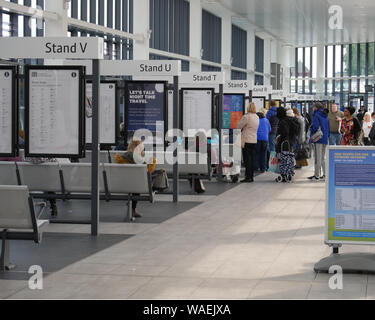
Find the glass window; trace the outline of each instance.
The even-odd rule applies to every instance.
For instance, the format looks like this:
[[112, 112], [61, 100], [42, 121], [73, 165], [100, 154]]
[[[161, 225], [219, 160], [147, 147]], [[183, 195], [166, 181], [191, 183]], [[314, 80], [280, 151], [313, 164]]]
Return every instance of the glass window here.
[[296, 71], [295, 67], [291, 67], [290, 70], [290, 75], [292, 78], [296, 76]]
[[335, 75], [333, 75], [337, 78], [340, 78], [341, 76], [341, 68], [342, 56], [341, 58], [342, 52], [342, 46], [340, 45], [336, 45], [335, 48]]
[[344, 76], [349, 76], [349, 45], [344, 45], [343, 48], [343, 72]]
[[357, 51], [358, 46], [356, 44], [352, 44], [351, 51], [352, 55], [351, 68], [352, 73], [350, 74], [353, 76], [358, 76], [358, 68], [357, 70], [358, 64], [357, 66], [358, 49]]
[[359, 92], [361, 93], [365, 93], [365, 89], [366, 81], [365, 79], [361, 79], [360, 81], [360, 85]]
[[374, 58], [375, 60], [374, 53], [374, 43], [370, 43], [369, 46], [369, 54], [368, 69], [369, 75], [373, 75], [374, 73]]
[[303, 67], [303, 52], [304, 48], [298, 48], [297, 53], [298, 51], [298, 75], [296, 76], [301, 77], [302, 77]]
[[298, 80], [298, 93], [303, 93], [303, 85], [304, 81], [302, 80]]
[[362, 44], [360, 44], [360, 74], [361, 76], [365, 76], [366, 74], [366, 44], [364, 43]]
[[317, 74], [317, 47], [313, 47], [312, 54], [312, 78], [316, 78]]
[[309, 47], [307, 48], [305, 48], [305, 77], [310, 78], [311, 76], [310, 64], [311, 62], [311, 48]]
[[327, 94], [330, 95], [331, 95], [333, 91], [332, 90], [333, 86], [333, 82], [332, 80], [328, 80], [327, 83]]
[[353, 78], [351, 81], [351, 92], [353, 93], [357, 93], [358, 91], [358, 84], [357, 79]]
[[291, 93], [295, 93], [296, 91], [295, 81], [294, 80], [289, 83], [291, 83], [290, 86]]
[[316, 93], [316, 80], [312, 80], [311, 83], [312, 81], [312, 93], [311, 91], [312, 94]]
[[332, 78], [333, 76], [333, 67], [334, 63], [333, 58], [333, 46], [327, 46], [327, 76], [328, 78]]

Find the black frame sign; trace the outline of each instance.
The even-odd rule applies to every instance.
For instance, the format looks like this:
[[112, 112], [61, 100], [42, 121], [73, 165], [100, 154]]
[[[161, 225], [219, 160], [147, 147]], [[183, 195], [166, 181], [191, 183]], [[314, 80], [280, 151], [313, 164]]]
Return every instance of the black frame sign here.
[[156, 121], [164, 121], [164, 135], [167, 131], [168, 127], [167, 103], [168, 105], [168, 89], [166, 81], [126, 81], [125, 88], [125, 128], [126, 132], [133, 132], [140, 129], [147, 129], [156, 134]]
[[[262, 108], [266, 108], [266, 97], [262, 96], [253, 96], [252, 99], [252, 103], [253, 101], [256, 105], [257, 106], [257, 103], [253, 100], [258, 100], [263, 99], [263, 104]], [[258, 107], [257, 109], [257, 112], [259, 112], [261, 108], [258, 111]], [[246, 111], [247, 113], [247, 110]]]
[[25, 127], [26, 131], [25, 154], [28, 157], [78, 158], [83, 157], [85, 144], [85, 126], [84, 122], [85, 118], [85, 66], [25, 66]]
[[[181, 120], [180, 125], [185, 135], [188, 135], [188, 129], [205, 130], [210, 130], [214, 128], [214, 112], [215, 94], [215, 90], [212, 88], [181, 88]], [[185, 113], [185, 108], [188, 109], [187, 104], [185, 100], [185, 96], [192, 92], [196, 92], [200, 94], [204, 94], [204, 92], [211, 95], [211, 106], [207, 107], [210, 113], [211, 123], [207, 124], [203, 127], [199, 128], [200, 126], [200, 121], [198, 121], [202, 119], [202, 106], [197, 104], [198, 101], [203, 102], [198, 96], [191, 106], [189, 107], [193, 106], [194, 110], [189, 110], [189, 114], [194, 114], [196, 119], [189, 119], [187, 123]], [[210, 128], [207, 127], [209, 124]]]
[[[120, 114], [120, 99], [118, 85], [117, 81], [105, 81], [101, 81], [100, 94], [100, 137], [99, 142], [101, 146], [113, 146], [117, 145], [119, 136]], [[86, 84], [85, 105], [85, 138], [86, 146], [91, 146], [92, 130], [92, 82], [88, 80]], [[89, 93], [91, 88], [91, 96]]]
[[14, 157], [18, 155], [18, 143], [19, 139], [18, 130], [18, 112], [19, 108], [18, 103], [18, 95], [17, 74], [18, 70], [16, 66], [0, 66], [0, 138], [0, 157]]
[[[242, 117], [245, 113], [245, 94], [237, 93], [225, 93], [223, 96], [223, 118], [222, 129], [237, 129], [237, 126]], [[242, 104], [238, 106], [238, 101], [231, 101], [234, 99], [231, 99], [229, 107], [229, 110], [227, 110], [227, 101], [226, 97], [231, 97], [231, 98], [235, 97], [242, 98]], [[230, 123], [229, 127], [225, 125], [226, 121], [226, 116], [229, 116], [229, 119]], [[234, 115], [238, 115], [239, 117], [238, 118], [234, 117]], [[240, 117], [239, 113], [241, 113]], [[235, 125], [232, 124], [235, 123]]]

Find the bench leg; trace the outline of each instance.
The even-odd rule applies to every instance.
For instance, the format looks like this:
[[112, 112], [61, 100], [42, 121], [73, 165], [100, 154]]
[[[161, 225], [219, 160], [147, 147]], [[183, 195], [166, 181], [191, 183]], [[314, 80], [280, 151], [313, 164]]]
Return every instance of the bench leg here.
[[10, 256], [9, 247], [9, 241], [8, 241], [3, 238], [2, 240], [2, 244], [0, 260], [0, 271], [8, 271], [14, 269], [16, 266], [9, 261]]
[[129, 195], [127, 206], [127, 216], [125, 220], [127, 222], [131, 222], [135, 220], [135, 218], [133, 216], [132, 204], [131, 195]]

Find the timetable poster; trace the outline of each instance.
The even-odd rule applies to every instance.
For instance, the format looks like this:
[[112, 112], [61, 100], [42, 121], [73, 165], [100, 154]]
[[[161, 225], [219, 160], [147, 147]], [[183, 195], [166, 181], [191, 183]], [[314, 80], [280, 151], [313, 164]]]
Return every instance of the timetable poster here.
[[33, 156], [73, 157], [81, 155], [82, 139], [82, 112], [84, 96], [82, 81], [83, 71], [82, 67], [71, 68], [63, 67], [31, 67], [26, 69], [26, 155]]
[[243, 94], [224, 94], [223, 113], [223, 129], [236, 129], [243, 115], [244, 111], [244, 100], [245, 98]]
[[327, 199], [328, 203], [328, 242], [335, 243], [364, 243], [366, 242], [371, 243], [375, 242], [375, 148], [371, 147], [331, 147], [329, 150], [329, 172], [328, 195]]
[[214, 93], [214, 89], [183, 89], [182, 92], [183, 119], [183, 130], [186, 136], [188, 133], [188, 129], [203, 130], [209, 132], [212, 128], [213, 97]]
[[127, 131], [135, 131], [141, 129], [147, 129], [153, 132], [157, 132], [156, 122], [161, 121], [165, 121], [165, 113], [167, 100], [166, 83], [164, 82], [157, 82], [136, 81], [132, 82], [127, 82], [126, 87], [126, 109]]
[[14, 128], [13, 114], [14, 110], [13, 95], [15, 88], [13, 88], [14, 70], [10, 68], [6, 69], [0, 69], [0, 138], [0, 154], [4, 156], [10, 156], [13, 154], [14, 150], [13, 136], [15, 131]]
[[252, 102], [254, 102], [256, 106], [256, 111], [259, 112], [263, 107], [264, 109], [266, 105], [265, 104], [265, 98], [261, 97], [253, 97], [252, 100]]
[[[100, 144], [112, 145], [116, 145], [116, 137], [118, 124], [117, 123], [117, 115], [116, 82], [109, 82], [107, 83], [101, 83], [100, 88]], [[86, 126], [86, 143], [90, 144], [92, 141], [92, 83], [87, 83], [86, 86], [85, 112]]]

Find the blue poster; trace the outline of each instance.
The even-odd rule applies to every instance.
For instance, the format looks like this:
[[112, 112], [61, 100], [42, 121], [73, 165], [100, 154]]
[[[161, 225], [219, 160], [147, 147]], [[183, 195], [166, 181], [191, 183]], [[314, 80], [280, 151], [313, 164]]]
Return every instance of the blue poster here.
[[128, 131], [134, 131], [140, 129], [147, 129], [153, 132], [156, 132], [156, 121], [164, 121], [164, 113], [166, 101], [165, 96], [165, 84], [160, 82], [151, 83], [147, 82], [129, 82], [127, 85], [127, 99], [126, 103], [127, 113], [127, 125]]
[[334, 147], [329, 150], [329, 170], [328, 193], [328, 241], [332, 243], [353, 242], [375, 242], [375, 148], [367, 147]]

